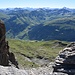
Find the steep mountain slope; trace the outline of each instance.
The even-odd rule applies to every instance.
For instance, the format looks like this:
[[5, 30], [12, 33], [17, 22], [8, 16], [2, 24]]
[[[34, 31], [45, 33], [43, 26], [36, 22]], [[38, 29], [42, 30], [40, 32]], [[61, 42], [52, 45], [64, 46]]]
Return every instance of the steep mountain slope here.
[[[29, 34], [29, 39], [34, 40], [34, 39], [39, 40], [43, 40], [41, 39], [48, 40], [56, 40], [54, 39], [63, 40], [70, 41], [74, 41], [75, 40], [74, 36], [75, 38], [75, 33], [74, 35], [75, 31], [75, 20], [71, 18], [66, 19], [65, 17], [64, 19], [60, 19], [54, 20], [49, 23], [43, 24], [45, 25], [41, 24], [32, 28], [30, 32], [29, 30], [28, 36]], [[72, 19], [72, 20], [71, 21], [71, 19]]]
[[1, 9], [0, 12], [0, 19], [1, 19], [5, 22], [7, 31], [7, 34], [6, 34], [8, 38], [26, 39], [35, 40], [56, 40], [54, 39], [60, 40], [75, 41], [74, 36], [75, 36], [74, 32], [75, 34], [75, 9], [69, 9], [65, 8], [59, 9], [47, 9], [43, 8], [35, 9], [29, 10], [31, 9], [15, 8], [13, 9]]

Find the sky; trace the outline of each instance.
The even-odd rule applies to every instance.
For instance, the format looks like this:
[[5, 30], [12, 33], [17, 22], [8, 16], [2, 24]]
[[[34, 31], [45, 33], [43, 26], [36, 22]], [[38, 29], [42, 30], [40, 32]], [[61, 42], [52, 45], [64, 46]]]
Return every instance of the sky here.
[[70, 8], [75, 8], [75, 0], [0, 0], [0, 8], [17, 8], [15, 7], [19, 8], [23, 8], [27, 7], [34, 8], [42, 8], [46, 7], [47, 9], [47, 7], [52, 8], [61, 8], [65, 7]]

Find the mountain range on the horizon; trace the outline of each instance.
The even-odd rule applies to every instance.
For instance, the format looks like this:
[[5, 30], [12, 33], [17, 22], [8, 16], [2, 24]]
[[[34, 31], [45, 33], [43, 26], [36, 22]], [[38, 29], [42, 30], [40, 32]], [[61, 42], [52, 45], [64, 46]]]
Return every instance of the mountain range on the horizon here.
[[63, 8], [59, 8], [61, 9], [57, 8], [53, 9], [41, 8], [36, 9], [34, 8], [29, 8], [27, 9], [23, 8], [19, 8], [9, 9], [11, 8], [4, 9], [0, 9], [0, 19], [4, 21], [6, 27], [7, 35], [6, 33], [7, 37], [8, 38], [23, 39], [28, 40], [26, 39], [31, 40], [58, 40], [71, 41], [75, 41], [75, 9], [70, 9], [65, 7]]

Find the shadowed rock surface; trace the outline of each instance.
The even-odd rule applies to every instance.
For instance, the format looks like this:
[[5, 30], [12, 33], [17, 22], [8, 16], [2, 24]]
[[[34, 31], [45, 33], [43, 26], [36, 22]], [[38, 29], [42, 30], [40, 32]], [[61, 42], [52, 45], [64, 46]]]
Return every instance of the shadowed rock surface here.
[[58, 54], [60, 55], [56, 57], [55, 61], [55, 65], [53, 66], [54, 68], [54, 72], [63, 72], [68, 74], [69, 75], [74, 75], [75, 73], [75, 42], [73, 42], [70, 44]]
[[[7, 66], [9, 66], [9, 63], [11, 66], [11, 64], [14, 64], [18, 69], [18, 64], [13, 53], [11, 52], [9, 52], [9, 48], [8, 41], [6, 41], [6, 35], [5, 37], [6, 31], [5, 26], [3, 22], [0, 20], [0, 65]], [[10, 64], [10, 62], [12, 63]]]

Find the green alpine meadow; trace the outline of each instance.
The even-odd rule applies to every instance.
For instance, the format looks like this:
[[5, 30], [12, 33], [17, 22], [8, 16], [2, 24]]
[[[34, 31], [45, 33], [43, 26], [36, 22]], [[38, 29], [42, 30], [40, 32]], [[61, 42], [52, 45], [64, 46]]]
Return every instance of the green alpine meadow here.
[[8, 42], [9, 40], [10, 52], [13, 52], [14, 53], [19, 64], [19, 67], [22, 68], [30, 68], [34, 67], [32, 68], [44, 66], [49, 64], [49, 63], [54, 61], [60, 50], [61, 50], [67, 46], [68, 43], [69, 45], [69, 42], [54, 40], [56, 41], [50, 40], [52, 41], [38, 41], [34, 40], [30, 41], [20, 40], [9, 39]]

